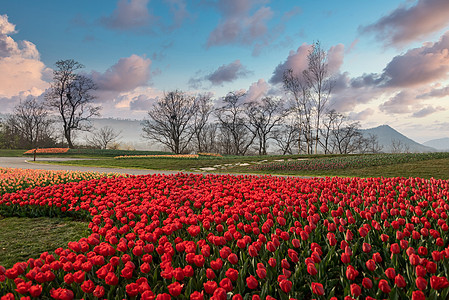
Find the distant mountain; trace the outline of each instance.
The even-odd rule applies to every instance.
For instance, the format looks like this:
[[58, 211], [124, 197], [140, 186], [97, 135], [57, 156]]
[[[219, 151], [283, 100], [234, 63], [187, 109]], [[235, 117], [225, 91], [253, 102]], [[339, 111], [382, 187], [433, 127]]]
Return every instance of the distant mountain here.
[[423, 143], [423, 145], [430, 147], [432, 147], [440, 151], [449, 151], [449, 139], [448, 137], [444, 137], [446, 138], [434, 139]]
[[382, 125], [377, 127], [368, 129], [363, 129], [362, 132], [367, 138], [371, 134], [376, 135], [378, 140], [379, 144], [383, 147], [381, 151], [386, 153], [390, 152], [394, 152], [394, 148], [400, 148], [402, 152], [436, 152], [437, 150], [429, 146], [426, 146], [416, 142], [402, 134], [397, 131], [391, 127], [387, 125]]

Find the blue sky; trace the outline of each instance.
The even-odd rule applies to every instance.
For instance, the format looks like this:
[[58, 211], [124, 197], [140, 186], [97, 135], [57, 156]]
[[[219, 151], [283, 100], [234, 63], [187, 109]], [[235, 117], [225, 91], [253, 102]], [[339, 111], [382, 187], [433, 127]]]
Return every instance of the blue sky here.
[[366, 127], [388, 124], [420, 142], [449, 135], [448, 110], [449, 80], [449, 0], [314, 1], [272, 0], [158, 0], [34, 1], [3, 1], [0, 10], [0, 103], [7, 113], [22, 99], [29, 97], [41, 97], [51, 81], [52, 69], [56, 60], [72, 58], [85, 65], [84, 72], [97, 82], [97, 101], [103, 106], [102, 117], [142, 118], [153, 102], [165, 92], [176, 89], [194, 93], [211, 92], [218, 98], [233, 90], [247, 90], [249, 97], [255, 98], [269, 94], [283, 96], [282, 88], [277, 79], [283, 68], [290, 67], [300, 71], [310, 44], [318, 40], [329, 55], [329, 62], [337, 84], [332, 96], [331, 105]]

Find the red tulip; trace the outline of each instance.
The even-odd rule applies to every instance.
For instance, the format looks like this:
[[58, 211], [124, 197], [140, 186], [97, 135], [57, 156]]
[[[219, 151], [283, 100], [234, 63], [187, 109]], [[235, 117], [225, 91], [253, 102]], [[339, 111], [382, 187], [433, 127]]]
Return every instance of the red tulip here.
[[447, 278], [446, 277], [442, 277], [432, 276], [430, 280], [431, 288], [437, 290], [443, 289], [449, 287], [449, 282]]
[[385, 270], [385, 274], [389, 279], [393, 280], [396, 276], [395, 269], [393, 268], [388, 268]]
[[238, 260], [238, 258], [236, 254], [235, 253], [231, 253], [228, 257], [228, 261], [232, 264], [234, 265], [237, 264]]
[[403, 288], [407, 285], [406, 284], [405, 280], [402, 275], [399, 274], [395, 276], [395, 282], [396, 286], [398, 286], [399, 288]]
[[307, 272], [311, 275], [313, 276], [317, 274], [318, 272], [314, 264], [309, 263], [308, 265], [307, 263]]
[[292, 282], [288, 280], [282, 280], [279, 284], [280, 287], [283, 292], [288, 293], [289, 293], [292, 287]]
[[215, 290], [216, 288], [217, 290], [218, 284], [214, 281], [208, 281], [204, 283], [203, 284], [204, 290], [209, 294], [213, 294]]
[[246, 282], [249, 289], [253, 289], [257, 288], [258, 284], [258, 282], [256, 278], [252, 275], [250, 275], [250, 276], [246, 278]]
[[82, 291], [85, 293], [89, 294], [93, 292], [95, 288], [95, 284], [90, 280], [87, 280], [86, 282], [85, 280], [81, 286]]
[[320, 283], [312, 282], [311, 286], [312, 290], [312, 294], [313, 293], [319, 296], [324, 295], [324, 289], [322, 284]]
[[226, 272], [225, 274], [227, 278], [228, 278], [232, 281], [236, 281], [238, 277], [238, 271], [232, 268], [229, 268]]
[[362, 286], [366, 289], [371, 289], [373, 286], [373, 284], [370, 278], [364, 277], [366, 278], [363, 278], [362, 282]]
[[386, 280], [382, 279], [381, 279], [378, 286], [381, 291], [387, 294], [391, 292], [391, 288]]
[[99, 298], [100, 298], [104, 296], [105, 290], [103, 286], [97, 285], [99, 286], [96, 286], [93, 292], [93, 296]]
[[426, 289], [427, 285], [427, 280], [425, 278], [421, 277], [417, 277], [415, 281], [416, 286], [419, 290], [423, 290]]
[[180, 283], [176, 281], [176, 282], [173, 283], [167, 286], [168, 289], [170, 294], [174, 297], [176, 297], [180, 295], [183, 287]]
[[359, 273], [353, 266], [349, 265], [348, 266], [346, 270], [346, 276], [349, 280], [353, 281], [357, 277]]
[[347, 264], [349, 264], [351, 260], [351, 256], [349, 254], [343, 253], [342, 252], [341, 259], [342, 263]]
[[400, 253], [400, 248], [398, 244], [396, 243], [395, 243], [391, 245], [390, 248], [390, 252], [394, 254], [396, 254]]
[[233, 286], [231, 280], [228, 278], [223, 278], [220, 282], [219, 284], [221, 288], [222, 287], [226, 292], [231, 292], [233, 290]]
[[372, 248], [370, 244], [366, 243], [363, 243], [362, 247], [362, 251], [366, 253], [369, 253], [370, 252]]
[[412, 300], [426, 300], [426, 298], [423, 292], [421, 291], [413, 291], [412, 296]]
[[361, 287], [359, 285], [355, 284], [351, 284], [350, 287], [350, 291], [353, 297], [357, 297], [356, 298], [361, 295]]
[[374, 271], [376, 268], [376, 264], [374, 260], [373, 259], [369, 259], [365, 264], [368, 270], [370, 271]]

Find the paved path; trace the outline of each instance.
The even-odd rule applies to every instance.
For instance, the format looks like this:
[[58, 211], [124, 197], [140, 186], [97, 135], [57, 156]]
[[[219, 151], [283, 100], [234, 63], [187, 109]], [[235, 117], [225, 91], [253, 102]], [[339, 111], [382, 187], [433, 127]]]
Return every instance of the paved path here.
[[[115, 168], [93, 167], [70, 166], [47, 164], [33, 163], [27, 161], [32, 161], [32, 158], [20, 157], [0, 157], [0, 167], [12, 168], [31, 169], [56, 170], [68, 170], [72, 171], [95, 172], [103, 172], [110, 173], [108, 172], [127, 174], [137, 175], [154, 174], [176, 174], [180, 171], [149, 170], [143, 169], [129, 169]], [[60, 161], [75, 160], [72, 158], [37, 158], [35, 162], [44, 161], [56, 160]]]

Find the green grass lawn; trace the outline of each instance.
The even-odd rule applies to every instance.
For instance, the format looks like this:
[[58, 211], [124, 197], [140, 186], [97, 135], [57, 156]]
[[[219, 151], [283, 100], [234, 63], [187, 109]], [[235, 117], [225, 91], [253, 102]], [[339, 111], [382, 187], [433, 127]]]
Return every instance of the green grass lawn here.
[[23, 156], [23, 153], [27, 150], [15, 149], [0, 149], [0, 157], [19, 157]]
[[[277, 175], [314, 176], [333, 176], [356, 177], [417, 177], [428, 178], [449, 179], [449, 158], [412, 162], [361, 168], [352, 168], [336, 170], [320, 171], [258, 171], [252, 170], [247, 166], [229, 166], [224, 170], [218, 169], [212, 172], [235, 173], [270, 174]], [[269, 156], [226, 156], [222, 158], [176, 159], [125, 159], [119, 160], [111, 158], [107, 158], [90, 160], [77, 160], [65, 162], [50, 162], [54, 164], [82, 166], [103, 167], [131, 168], [161, 170], [176, 170], [188, 172], [203, 167], [212, 167], [215, 165], [220, 165], [242, 163], [248, 163], [265, 160], [269, 162], [281, 159], [314, 158], [326, 156], [301, 155], [286, 156], [278, 155], [271, 155]]]
[[3, 218], [0, 215], [0, 264], [7, 268], [12, 267], [14, 263], [18, 262], [25, 261], [29, 258], [38, 258], [40, 254], [46, 251], [53, 251], [60, 247], [67, 248], [68, 241], [75, 241], [88, 236], [88, 222], [78, 221], [74, 221], [69, 219], [53, 218], [27, 218], [11, 217]]

